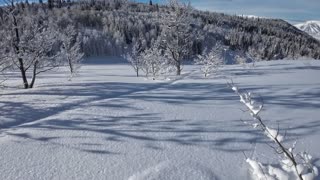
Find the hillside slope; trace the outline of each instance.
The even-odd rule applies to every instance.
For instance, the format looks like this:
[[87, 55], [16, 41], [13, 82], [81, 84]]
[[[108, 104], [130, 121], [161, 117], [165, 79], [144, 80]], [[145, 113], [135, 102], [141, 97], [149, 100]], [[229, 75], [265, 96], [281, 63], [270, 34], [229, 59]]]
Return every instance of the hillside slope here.
[[[42, 20], [47, 20], [56, 24], [58, 28], [63, 29], [70, 25], [74, 25], [80, 34], [79, 38], [82, 43], [82, 49], [87, 56], [112, 55], [122, 55], [130, 50], [135, 42], [140, 42], [142, 50], [146, 49], [152, 45], [156, 40], [163, 36], [164, 29], [168, 26], [168, 20], [176, 15], [173, 7], [155, 4], [151, 5], [140, 3], [126, 3], [120, 0], [109, 0], [116, 3], [105, 3], [98, 1], [92, 4], [80, 1], [76, 3], [65, 3], [57, 7], [52, 10], [48, 10], [46, 6], [40, 6], [37, 4], [26, 4], [22, 3], [18, 4], [20, 15], [19, 22], [27, 21], [27, 17], [48, 15]], [[253, 18], [234, 16], [218, 13], [200, 11], [193, 9], [189, 12], [189, 26], [194, 39], [190, 39], [190, 59], [200, 53], [206, 48], [211, 48], [218, 42], [222, 42], [226, 47], [228, 54], [240, 54], [262, 60], [283, 59], [287, 58], [294, 59], [305, 57], [320, 59], [320, 42], [301, 30], [282, 20], [259, 18]], [[0, 9], [0, 29], [6, 29], [8, 21], [2, 17], [6, 15]]]

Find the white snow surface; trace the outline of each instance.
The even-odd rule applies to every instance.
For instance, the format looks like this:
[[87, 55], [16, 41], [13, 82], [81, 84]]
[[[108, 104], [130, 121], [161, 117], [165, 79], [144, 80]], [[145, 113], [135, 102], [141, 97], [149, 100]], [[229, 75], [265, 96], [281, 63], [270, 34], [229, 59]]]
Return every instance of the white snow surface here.
[[[21, 80], [19, 78], [4, 83], [12, 88], [1, 90], [0, 103], [1, 118], [0, 123], [0, 179], [6, 180], [61, 179], [97, 179], [119, 180], [126, 179], [134, 180], [157, 179], [165, 180], [174, 179], [191, 179], [204, 180], [224, 179], [229, 180], [250, 179], [249, 166], [244, 155], [267, 164], [277, 163], [277, 157], [266, 143], [270, 140], [259, 131], [249, 127], [240, 120], [251, 120], [251, 117], [242, 111], [243, 106], [239, 101], [239, 97], [226, 85], [231, 78], [238, 87], [262, 95], [266, 107], [260, 114], [271, 129], [279, 129], [281, 134], [287, 133], [284, 142], [293, 144], [297, 140], [296, 151], [306, 151], [314, 157], [315, 163], [320, 168], [320, 118], [320, 61], [277, 61], [257, 63], [257, 67], [253, 69], [245, 69], [237, 65], [224, 66], [218, 75], [204, 79], [197, 65], [186, 65], [182, 76], [178, 78], [173, 76], [165, 80], [148, 80], [143, 77], [137, 78], [134, 72], [128, 64], [115, 63], [106, 59], [88, 61], [82, 68], [78, 76], [71, 81], [61, 71], [40, 75], [35, 88], [30, 90], [14, 88]], [[17, 76], [15, 72], [8, 76]]]

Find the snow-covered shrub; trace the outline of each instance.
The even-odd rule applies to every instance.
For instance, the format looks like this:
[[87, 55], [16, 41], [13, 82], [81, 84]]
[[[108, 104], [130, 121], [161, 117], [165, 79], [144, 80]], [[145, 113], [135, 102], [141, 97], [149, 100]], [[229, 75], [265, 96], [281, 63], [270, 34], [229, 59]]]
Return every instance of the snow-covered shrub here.
[[255, 128], [260, 128], [265, 135], [274, 145], [269, 145], [274, 149], [275, 153], [284, 155], [279, 160], [279, 167], [274, 167], [270, 165], [264, 165], [254, 160], [247, 158], [247, 162], [250, 166], [252, 170], [252, 174], [258, 179], [277, 180], [289, 180], [293, 179], [304, 180], [311, 180], [315, 179], [318, 175], [318, 171], [317, 167], [313, 165], [311, 160], [312, 156], [305, 152], [295, 153], [295, 142], [292, 147], [288, 147], [284, 142], [284, 137], [279, 133], [279, 129], [273, 129], [267, 126], [259, 114], [263, 108], [263, 102], [259, 103], [255, 101], [251, 92], [242, 92], [233, 84], [229, 84], [232, 89], [240, 98], [240, 102], [243, 103], [254, 120], [254, 123], [250, 124]]
[[204, 74], [205, 77], [209, 76], [211, 73], [215, 73], [224, 63], [223, 58], [223, 49], [221, 45], [215, 45], [210, 51], [206, 50], [205, 49], [203, 54], [198, 56], [198, 57], [195, 61], [196, 64], [201, 66], [200, 69]]

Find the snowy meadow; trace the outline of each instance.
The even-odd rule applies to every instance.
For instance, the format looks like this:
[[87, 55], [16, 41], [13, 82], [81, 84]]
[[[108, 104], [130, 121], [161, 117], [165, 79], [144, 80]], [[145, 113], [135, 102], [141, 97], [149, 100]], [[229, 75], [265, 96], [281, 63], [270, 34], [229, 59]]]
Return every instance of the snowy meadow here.
[[[283, 142], [290, 147], [296, 142], [295, 152], [306, 152], [313, 156], [311, 163], [320, 168], [320, 118], [320, 82], [318, 78], [320, 74], [320, 62], [307, 60], [299, 61], [281, 61], [259, 62], [253, 67], [244, 67], [240, 65], [228, 65], [221, 67], [219, 71], [205, 78], [199, 65], [184, 65], [181, 76], [170, 75], [164, 78], [152, 79], [143, 76], [137, 77], [131, 66], [112, 57], [87, 59], [76, 76], [71, 79], [63, 72], [69, 70], [61, 68], [39, 76], [34, 89], [26, 89], [16, 88], [22, 83], [18, 73], [7, 73], [10, 78], [2, 84], [6, 87], [1, 90], [0, 103], [1, 118], [0, 123], [0, 179], [109, 179], [113, 180], [120, 179], [140, 180], [149, 179], [204, 179], [226, 179], [230, 180], [247, 179], [272, 179], [280, 178], [269, 176], [268, 168], [260, 165], [263, 173], [253, 175], [252, 162], [247, 163], [247, 159], [258, 161], [265, 165], [278, 166], [283, 155], [275, 153], [271, 142], [260, 129], [251, 127], [252, 118], [238, 97], [228, 85], [231, 81], [239, 88], [259, 95], [259, 100], [263, 100], [264, 107], [260, 114], [266, 124], [284, 136]], [[283, 178], [293, 179], [290, 175]]]

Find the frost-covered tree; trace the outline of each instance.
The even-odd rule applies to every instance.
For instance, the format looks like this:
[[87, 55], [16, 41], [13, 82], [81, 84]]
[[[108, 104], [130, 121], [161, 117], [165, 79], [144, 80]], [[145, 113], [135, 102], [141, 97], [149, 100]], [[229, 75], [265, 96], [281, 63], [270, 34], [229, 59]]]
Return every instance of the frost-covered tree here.
[[0, 47], [3, 47], [1, 48], [0, 49], [0, 72], [4, 72], [7, 68], [9, 68], [11, 64], [6, 57], [7, 55], [6, 48], [2, 48], [5, 47], [7, 45], [5, 40], [5, 31], [1, 30], [0, 31]]
[[177, 0], [169, 0], [169, 7], [172, 9], [169, 14], [167, 18], [165, 18], [165, 23], [164, 30], [162, 36], [164, 42], [166, 47], [166, 55], [170, 61], [172, 65], [174, 65], [176, 69], [176, 75], [181, 75], [182, 68], [183, 62], [191, 53], [190, 49], [192, 48], [193, 37], [192, 26], [191, 28], [192, 19], [190, 15], [192, 9], [185, 4]]
[[136, 73], [136, 76], [139, 77], [139, 73], [141, 68], [142, 68], [143, 62], [143, 58], [141, 57], [142, 47], [141, 43], [139, 41], [135, 41], [133, 46], [131, 52], [127, 53], [124, 57], [130, 64]]
[[216, 72], [224, 63], [224, 47], [219, 43], [217, 43], [209, 52], [206, 48], [204, 51], [202, 55], [198, 55], [198, 57], [195, 61], [196, 64], [201, 66], [200, 69], [204, 74], [205, 78], [206, 77], [212, 73]]
[[145, 72], [147, 77], [148, 77], [152, 76], [153, 80], [154, 80], [161, 75], [165, 75], [169, 72], [171, 67], [168, 61], [168, 60], [163, 54], [162, 50], [160, 49], [159, 42], [157, 42], [150, 48], [145, 50], [141, 55], [143, 62], [143, 69]]
[[71, 77], [75, 74], [80, 67], [80, 65], [84, 55], [81, 51], [81, 46], [77, 31], [75, 30], [74, 26], [70, 25], [63, 29], [62, 32], [60, 34], [62, 43], [61, 52], [62, 58], [65, 58], [70, 71]]
[[[45, 11], [41, 10], [35, 14], [18, 8], [14, 2], [10, 5], [6, 6], [5, 10], [6, 14], [5, 19], [7, 23], [6, 30], [7, 34], [6, 38], [2, 38], [4, 45], [0, 47], [5, 53], [5, 57], [4, 61], [11, 62], [11, 68], [14, 70], [19, 70], [21, 74], [24, 89], [33, 88], [37, 75], [64, 65], [65, 63], [61, 57], [62, 53], [60, 48], [62, 43], [59, 39], [60, 34], [56, 25], [52, 21]], [[31, 76], [30, 80], [29, 82], [29, 76]]]
[[[40, 20], [35, 17], [25, 17], [30, 19], [25, 21], [29, 24], [21, 24], [18, 29], [20, 37], [20, 41], [14, 45], [20, 48], [15, 50], [10, 54], [12, 54], [11, 58], [13, 62], [19, 69], [22, 75], [23, 80], [24, 84], [24, 88], [33, 88], [37, 75], [44, 72], [51, 70], [58, 67], [62, 65], [62, 63], [60, 60], [61, 53], [57, 48], [59, 42], [56, 37], [60, 36], [57, 30], [54, 26], [45, 23], [41, 24], [36, 23]], [[32, 81], [28, 82], [28, 72], [31, 71], [31, 80]]]
[[[6, 70], [10, 69], [11, 65], [11, 62], [5, 57], [7, 56], [6, 53], [5, 48], [0, 48], [0, 85], [7, 79], [5, 75]], [[3, 47], [7, 44], [3, 43], [6, 42], [1, 38], [5, 37], [3, 33], [5, 32], [1, 30], [0, 31], [0, 47]]]

